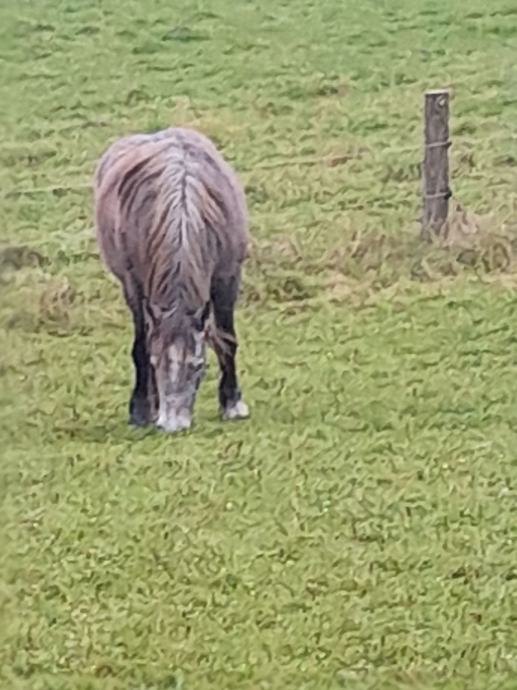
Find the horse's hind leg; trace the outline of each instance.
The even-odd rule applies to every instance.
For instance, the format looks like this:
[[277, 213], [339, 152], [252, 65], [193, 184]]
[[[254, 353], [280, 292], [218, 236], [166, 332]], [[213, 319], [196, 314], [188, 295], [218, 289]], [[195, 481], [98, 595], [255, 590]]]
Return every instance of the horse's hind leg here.
[[135, 370], [135, 383], [129, 405], [129, 423], [135, 426], [144, 426], [153, 422], [155, 416], [156, 398], [156, 386], [154, 372], [150, 362], [150, 357], [147, 344], [143, 301], [141, 292], [136, 284], [128, 282], [124, 283], [124, 293], [126, 301], [133, 315], [134, 333], [134, 339], [131, 353]]
[[236, 355], [238, 346], [234, 323], [234, 311], [238, 293], [239, 282], [238, 277], [227, 279], [215, 279], [212, 284], [211, 299], [216, 330], [213, 340], [213, 346], [218, 359], [221, 371], [221, 377], [219, 387], [219, 402], [223, 419], [228, 420], [248, 418], [249, 410], [241, 395], [236, 368]]

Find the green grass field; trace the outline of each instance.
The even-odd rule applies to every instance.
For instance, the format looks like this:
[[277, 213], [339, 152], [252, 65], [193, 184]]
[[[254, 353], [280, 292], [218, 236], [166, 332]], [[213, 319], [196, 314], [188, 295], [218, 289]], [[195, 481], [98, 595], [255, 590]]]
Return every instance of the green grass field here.
[[[517, 245], [517, 11], [514, 0], [399, 0], [393, 1], [225, 0], [0, 0], [0, 334], [0, 521], [0, 686], [2, 690], [322, 690], [326, 689], [507, 690], [517, 687], [517, 306], [514, 256]], [[100, 153], [119, 135], [182, 124], [197, 127], [213, 138], [242, 174], [248, 192], [254, 242], [238, 314], [241, 379], [253, 417], [246, 423], [223, 425], [217, 415], [214, 357], [198, 403], [195, 430], [179, 437], [130, 430], [125, 422], [132, 377], [130, 320], [117, 286], [101, 266], [93, 238], [90, 180]], [[464, 208], [480, 217], [479, 233], [463, 224], [463, 245], [448, 249], [424, 246], [418, 237], [423, 92], [443, 85], [452, 88], [453, 190]]]

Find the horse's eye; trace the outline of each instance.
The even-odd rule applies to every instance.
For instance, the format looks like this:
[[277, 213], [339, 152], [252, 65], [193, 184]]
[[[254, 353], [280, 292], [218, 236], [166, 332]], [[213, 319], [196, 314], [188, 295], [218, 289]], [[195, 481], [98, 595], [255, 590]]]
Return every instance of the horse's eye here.
[[195, 329], [199, 332], [203, 331], [205, 327], [207, 319], [209, 315], [210, 311], [210, 303], [208, 302], [203, 308], [202, 312], [193, 318], [193, 325]]
[[199, 362], [194, 362], [190, 364], [189, 368], [193, 374], [197, 374], [201, 372], [203, 369], [204, 365], [203, 361], [197, 361]]

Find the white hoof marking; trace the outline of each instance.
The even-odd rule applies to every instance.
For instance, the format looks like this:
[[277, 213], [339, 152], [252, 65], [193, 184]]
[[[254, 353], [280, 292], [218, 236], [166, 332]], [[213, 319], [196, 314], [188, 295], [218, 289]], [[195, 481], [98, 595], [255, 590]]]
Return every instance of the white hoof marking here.
[[249, 408], [243, 400], [236, 401], [236, 403], [228, 405], [223, 411], [223, 420], [227, 421], [232, 420], [247, 419], [250, 415]]

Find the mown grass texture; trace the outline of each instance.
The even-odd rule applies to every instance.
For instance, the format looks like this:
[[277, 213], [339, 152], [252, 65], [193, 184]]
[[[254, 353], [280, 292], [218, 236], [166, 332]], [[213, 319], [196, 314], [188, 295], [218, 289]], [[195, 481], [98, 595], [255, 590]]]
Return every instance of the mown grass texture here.
[[[509, 0], [363, 2], [213, 2], [24, 0], [0, 3], [0, 78], [1, 328], [0, 394], [1, 580], [0, 687], [39, 690], [152, 690], [222, 688], [511, 688], [517, 686], [515, 352], [516, 86], [517, 12]], [[238, 316], [242, 384], [253, 414], [250, 422], [224, 426], [217, 418], [215, 361], [203, 386], [192, 433], [176, 438], [126, 428], [126, 407], [131, 383], [129, 318], [118, 289], [101, 267], [93, 240], [90, 180], [97, 156], [119, 135], [173, 124], [195, 126], [212, 136], [243, 176], [248, 194], [254, 240]], [[452, 88], [454, 192], [467, 212], [483, 218], [482, 229], [450, 248], [424, 246], [418, 238], [422, 94], [436, 85]]]

